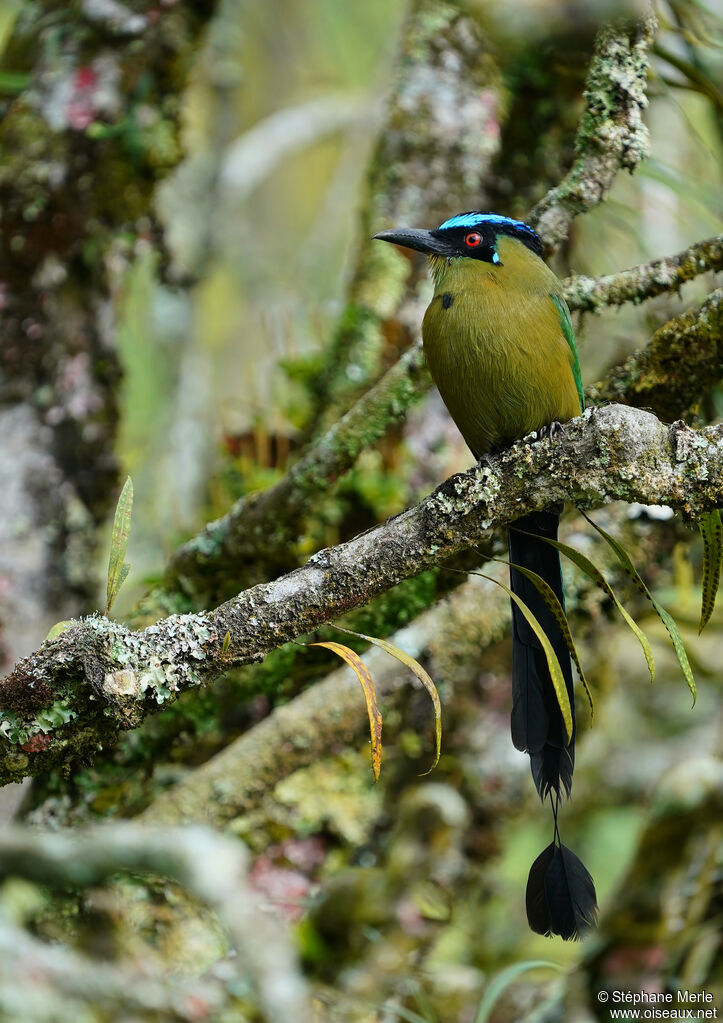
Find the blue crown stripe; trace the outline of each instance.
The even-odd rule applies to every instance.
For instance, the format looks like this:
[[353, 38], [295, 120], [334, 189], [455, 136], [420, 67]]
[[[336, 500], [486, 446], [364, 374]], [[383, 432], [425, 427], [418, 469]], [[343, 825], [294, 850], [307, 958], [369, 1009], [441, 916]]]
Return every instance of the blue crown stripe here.
[[438, 230], [457, 227], [471, 227], [480, 226], [486, 223], [505, 225], [534, 234], [533, 229], [523, 222], [505, 216], [494, 214], [488, 214], [477, 212], [471, 212], [454, 216], [441, 224]]

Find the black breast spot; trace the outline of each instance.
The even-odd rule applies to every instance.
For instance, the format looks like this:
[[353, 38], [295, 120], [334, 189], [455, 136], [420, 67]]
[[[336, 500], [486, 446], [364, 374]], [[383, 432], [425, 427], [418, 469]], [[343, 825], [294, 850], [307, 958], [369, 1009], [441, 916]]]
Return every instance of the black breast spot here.
[[453, 303], [454, 297], [451, 293], [444, 293], [442, 296], [442, 305], [444, 309], [449, 309]]

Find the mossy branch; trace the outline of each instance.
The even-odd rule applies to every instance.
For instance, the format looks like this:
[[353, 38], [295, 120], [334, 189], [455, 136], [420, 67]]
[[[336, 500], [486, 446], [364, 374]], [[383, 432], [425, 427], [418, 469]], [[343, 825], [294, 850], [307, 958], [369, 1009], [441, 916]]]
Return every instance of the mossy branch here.
[[[444, 562], [449, 556], [485, 538], [494, 526], [566, 499], [586, 508], [619, 500], [668, 505], [693, 518], [723, 503], [723, 425], [695, 431], [681, 422], [666, 427], [652, 414], [618, 405], [590, 410], [564, 426], [555, 439], [532, 444], [522, 441], [489, 462], [451, 478], [421, 504], [344, 544], [318, 552], [301, 568], [270, 583], [255, 586], [211, 611], [170, 617], [137, 632], [97, 615], [84, 619], [19, 663], [0, 687], [3, 738], [0, 744], [0, 777], [7, 781], [65, 766], [84, 758], [185, 690], [208, 683], [232, 667], [260, 660], [270, 651], [363, 604], [407, 578]], [[45, 704], [67, 708], [57, 725], [47, 732], [38, 726], [38, 715], [46, 711]]]
[[669, 421], [698, 407], [702, 399], [723, 377], [723, 288], [712, 293], [698, 309], [689, 310], [658, 329], [645, 349], [632, 355], [589, 392], [593, 401], [619, 401], [650, 409], [661, 418]]
[[[264, 845], [267, 829], [273, 828], [276, 783], [344, 745], [362, 743], [367, 726], [357, 681], [347, 668], [335, 669], [266, 717], [159, 796], [144, 810], [141, 819], [159, 825], [201, 820], [219, 829], [250, 815], [254, 825], [242, 834], [255, 844]], [[501, 639], [511, 626], [509, 604], [495, 584], [477, 575], [448, 574], [460, 584], [442, 601], [429, 608], [391, 637], [391, 642], [426, 665], [440, 647], [450, 650], [450, 657], [479, 659], [483, 651]], [[411, 675], [384, 652], [371, 646], [362, 656], [372, 675], [378, 701], [386, 717], [391, 709], [409, 702]], [[578, 608], [588, 624], [592, 608], [601, 605], [608, 597], [586, 577], [581, 577], [566, 602], [566, 612], [573, 623]], [[504, 583], [509, 575], [505, 563], [487, 563], [485, 571]], [[602, 560], [607, 577], [616, 578], [616, 566], [605, 562], [610, 556], [608, 547], [595, 554], [596, 564]], [[517, 783], [512, 765], [506, 763], [499, 779], [500, 785]], [[499, 773], [500, 766], [491, 750], [487, 767], [491, 775]], [[430, 713], [426, 744], [431, 747], [433, 730]], [[464, 644], [456, 633], [464, 622]], [[627, 509], [620, 507], [621, 519]], [[480, 710], [485, 713], [484, 696]]]
[[[242, 497], [224, 516], [208, 524], [193, 538], [177, 550], [168, 563], [163, 584], [166, 591], [181, 590], [196, 601], [201, 594], [220, 592], [224, 575], [236, 580], [258, 581], [269, 567], [269, 558], [259, 557], [262, 551], [283, 551], [298, 534], [299, 521], [312, 501], [335, 484], [336, 480], [352, 466], [360, 453], [385, 435], [392, 424], [402, 419], [411, 405], [425, 393], [431, 382], [420, 346], [411, 349], [333, 426], [321, 437], [278, 483], [259, 494]], [[147, 604], [158, 598], [151, 594]]]
[[646, 88], [650, 48], [658, 25], [652, 13], [638, 22], [604, 26], [599, 33], [587, 78], [584, 96], [586, 105], [576, 138], [576, 158], [571, 169], [560, 184], [549, 192], [534, 208], [529, 217], [550, 252], [567, 237], [573, 218], [600, 204], [606, 197], [619, 170], [625, 169], [632, 173], [648, 154], [649, 135], [641, 115], [647, 104]]

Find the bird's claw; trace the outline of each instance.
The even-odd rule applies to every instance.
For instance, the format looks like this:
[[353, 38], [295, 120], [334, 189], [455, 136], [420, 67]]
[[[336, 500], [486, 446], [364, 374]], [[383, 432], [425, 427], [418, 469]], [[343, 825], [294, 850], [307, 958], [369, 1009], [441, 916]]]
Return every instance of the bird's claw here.
[[563, 427], [561, 422], [555, 420], [550, 423], [543, 426], [537, 431], [537, 439], [541, 440], [548, 436], [552, 439], [561, 431]]
[[489, 453], [484, 453], [477, 458], [477, 466], [481, 468], [485, 468], [492, 469], [493, 463], [493, 456]]

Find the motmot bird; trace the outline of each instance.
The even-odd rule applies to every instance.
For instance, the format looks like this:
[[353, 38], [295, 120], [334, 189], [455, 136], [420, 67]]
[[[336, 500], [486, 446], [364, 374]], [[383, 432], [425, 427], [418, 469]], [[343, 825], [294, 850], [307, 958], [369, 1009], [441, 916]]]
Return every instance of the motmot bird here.
[[[584, 411], [584, 396], [573, 327], [558, 278], [544, 261], [542, 241], [526, 223], [496, 214], [473, 211], [451, 217], [434, 230], [396, 229], [381, 232], [373, 237], [428, 254], [435, 290], [422, 322], [423, 346], [429, 369], [448, 410], [476, 459], [486, 458], [532, 432], [550, 431]], [[559, 800], [571, 792], [575, 743], [574, 695], [570, 656], [558, 623], [535, 585], [515, 565], [534, 571], [546, 581], [565, 608], [559, 553], [545, 538], [556, 540], [560, 513], [558, 508], [527, 514], [508, 527], [511, 590], [527, 605], [546, 632], [560, 664], [573, 713], [572, 733], [568, 736], [542, 646], [517, 605], [512, 602], [513, 630], [511, 729], [514, 746], [529, 754], [533, 778], [542, 801], [550, 797], [554, 818], [554, 840], [532, 865], [527, 886], [527, 909], [529, 924], [536, 932], [576, 939], [596, 921], [597, 907], [593, 880], [579, 859], [561, 843], [558, 826]]]

